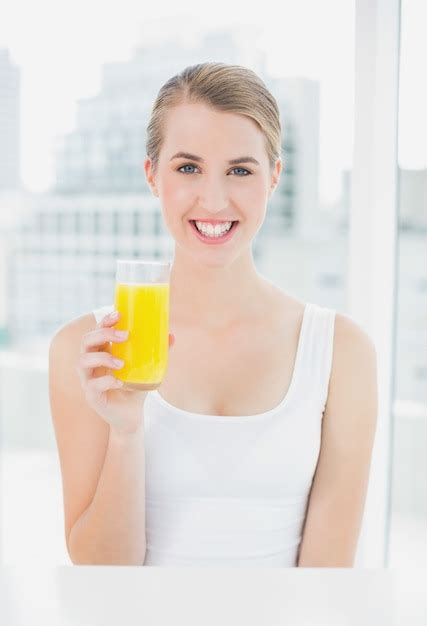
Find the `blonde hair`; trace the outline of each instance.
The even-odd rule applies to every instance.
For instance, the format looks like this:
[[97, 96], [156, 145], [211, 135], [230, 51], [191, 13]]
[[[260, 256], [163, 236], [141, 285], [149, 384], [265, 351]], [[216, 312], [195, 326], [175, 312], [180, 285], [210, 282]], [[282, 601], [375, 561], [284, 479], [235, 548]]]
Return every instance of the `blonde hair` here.
[[187, 67], [178, 74], [172, 77], [161, 87], [153, 106], [149, 123], [147, 127], [146, 152], [152, 163], [152, 170], [156, 170], [163, 141], [162, 131], [165, 114], [168, 109], [183, 103], [203, 103], [218, 110], [245, 115], [255, 121], [264, 134], [270, 166], [272, 169], [277, 159], [281, 157], [281, 134], [280, 113], [276, 100], [256, 73], [250, 69], [239, 65], [232, 65], [220, 62], [207, 62]]

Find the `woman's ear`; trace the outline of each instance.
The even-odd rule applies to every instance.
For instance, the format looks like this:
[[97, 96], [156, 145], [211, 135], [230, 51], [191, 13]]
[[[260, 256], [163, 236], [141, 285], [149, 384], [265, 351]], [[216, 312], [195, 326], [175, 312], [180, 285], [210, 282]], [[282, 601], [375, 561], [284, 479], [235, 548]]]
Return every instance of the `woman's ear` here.
[[282, 170], [282, 161], [280, 157], [276, 162], [275, 165], [272, 175], [272, 179], [269, 194], [270, 197], [277, 186], [280, 179], [280, 175]]
[[147, 182], [153, 194], [157, 197], [158, 197], [158, 193], [157, 188], [155, 182], [155, 178], [152, 169], [152, 164], [151, 160], [148, 156], [144, 162], [144, 168]]

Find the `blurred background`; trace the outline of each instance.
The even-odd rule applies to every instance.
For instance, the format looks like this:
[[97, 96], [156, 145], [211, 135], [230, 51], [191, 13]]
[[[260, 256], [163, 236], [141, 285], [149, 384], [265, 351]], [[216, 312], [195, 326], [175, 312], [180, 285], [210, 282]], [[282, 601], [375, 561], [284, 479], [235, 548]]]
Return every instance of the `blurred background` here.
[[[162, 83], [186, 66], [209, 60], [245, 65], [258, 72], [276, 98], [281, 111], [284, 169], [264, 224], [253, 243], [254, 258], [259, 271], [292, 295], [347, 313], [346, 295], [353, 161], [355, 58], [355, 2], [350, 0], [282, 0], [280, 12], [272, 0], [252, 6], [218, 1], [199, 12], [188, 2], [143, 3], [126, 0], [116, 3], [46, 0], [33, 4], [8, 0], [3, 5], [0, 26], [0, 417], [1, 421], [0, 556], [2, 564], [71, 564], [65, 545], [61, 477], [49, 405], [47, 375], [49, 341], [58, 328], [72, 318], [113, 303], [115, 258], [172, 259], [173, 242], [164, 226], [158, 199], [151, 195], [144, 175], [145, 130], [153, 102]], [[422, 28], [427, 14], [424, 0], [401, 0], [400, 25], [397, 212], [396, 313], [393, 342], [392, 437], [389, 442], [390, 453], [387, 563], [388, 567], [425, 566], [427, 557], [427, 291], [427, 84], [422, 80], [427, 44]]]

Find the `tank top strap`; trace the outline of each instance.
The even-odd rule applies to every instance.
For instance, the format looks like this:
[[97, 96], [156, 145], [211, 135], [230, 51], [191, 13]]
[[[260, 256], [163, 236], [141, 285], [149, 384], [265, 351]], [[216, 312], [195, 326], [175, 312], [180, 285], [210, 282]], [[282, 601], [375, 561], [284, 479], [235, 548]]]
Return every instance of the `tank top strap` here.
[[305, 330], [302, 338], [300, 371], [301, 371], [300, 381], [301, 385], [299, 393], [311, 396], [318, 403], [323, 414], [327, 400], [332, 363], [334, 338], [334, 332], [336, 309], [325, 307], [309, 301], [309, 306]]

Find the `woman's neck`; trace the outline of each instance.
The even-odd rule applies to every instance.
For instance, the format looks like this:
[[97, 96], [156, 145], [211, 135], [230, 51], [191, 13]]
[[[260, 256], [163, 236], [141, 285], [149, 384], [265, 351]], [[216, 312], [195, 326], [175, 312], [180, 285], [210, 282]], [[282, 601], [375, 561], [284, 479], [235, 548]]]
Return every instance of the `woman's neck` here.
[[170, 307], [171, 321], [176, 323], [195, 324], [207, 329], [218, 330], [228, 327], [242, 319], [255, 316], [262, 312], [262, 295], [265, 290], [265, 281], [257, 272], [253, 260], [251, 248], [247, 254], [242, 255], [226, 265], [214, 264], [204, 264], [193, 257], [176, 250], [171, 269], [170, 280]]

